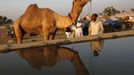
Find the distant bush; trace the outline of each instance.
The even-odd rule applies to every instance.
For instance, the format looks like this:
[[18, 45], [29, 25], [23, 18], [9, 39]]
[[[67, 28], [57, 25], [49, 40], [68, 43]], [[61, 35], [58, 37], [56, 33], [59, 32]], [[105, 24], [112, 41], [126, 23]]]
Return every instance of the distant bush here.
[[104, 16], [105, 15], [110, 16], [120, 13], [120, 11], [116, 9], [112, 6], [110, 7], [106, 7], [103, 11]]
[[131, 11], [134, 12], [134, 8], [132, 8]]
[[0, 16], [0, 25], [8, 24], [12, 24], [13, 22], [13, 20], [11, 19], [9, 19], [5, 16]]

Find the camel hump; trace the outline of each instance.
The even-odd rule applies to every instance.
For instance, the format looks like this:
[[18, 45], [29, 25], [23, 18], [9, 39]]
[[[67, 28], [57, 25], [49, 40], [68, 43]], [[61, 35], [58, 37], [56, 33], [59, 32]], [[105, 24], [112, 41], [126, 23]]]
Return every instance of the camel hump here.
[[35, 2], [35, 4], [30, 4], [27, 9], [36, 8], [38, 8], [38, 6]]
[[30, 13], [37, 10], [38, 8], [37, 4], [30, 4], [26, 10], [25, 13]]

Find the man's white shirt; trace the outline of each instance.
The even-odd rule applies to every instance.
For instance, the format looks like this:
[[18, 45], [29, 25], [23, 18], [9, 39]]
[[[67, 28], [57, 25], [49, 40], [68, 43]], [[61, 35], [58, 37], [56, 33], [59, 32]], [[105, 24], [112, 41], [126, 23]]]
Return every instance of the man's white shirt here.
[[88, 31], [89, 31], [89, 35], [98, 35], [103, 33], [104, 29], [101, 21], [95, 21], [97, 22], [91, 21], [90, 24]]

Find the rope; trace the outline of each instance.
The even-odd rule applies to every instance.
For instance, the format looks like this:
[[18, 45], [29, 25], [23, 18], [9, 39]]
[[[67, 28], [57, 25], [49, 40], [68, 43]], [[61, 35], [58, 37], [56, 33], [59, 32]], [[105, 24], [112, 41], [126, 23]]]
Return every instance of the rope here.
[[91, 1], [87, 3], [88, 15], [91, 15], [92, 13], [92, 1]]

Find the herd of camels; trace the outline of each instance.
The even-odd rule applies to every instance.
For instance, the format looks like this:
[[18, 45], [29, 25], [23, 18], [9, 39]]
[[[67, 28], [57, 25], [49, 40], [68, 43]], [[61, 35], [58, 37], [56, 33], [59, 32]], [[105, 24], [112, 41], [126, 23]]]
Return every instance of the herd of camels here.
[[32, 4], [28, 6], [28, 7], [22, 16], [17, 19], [14, 24], [14, 29], [18, 45], [22, 43], [22, 39], [25, 34], [25, 33], [36, 34], [43, 34], [44, 38], [44, 40], [54, 39], [54, 37], [58, 29], [61, 29], [66, 28], [71, 25], [75, 23], [76, 23], [77, 20], [79, 16], [82, 11], [83, 8], [88, 1], [91, 1], [89, 0], [73, 0], [72, 7], [72, 8], [68, 15], [66, 16], [62, 16], [58, 14], [52, 10], [48, 8], [39, 8], [36, 4]]

